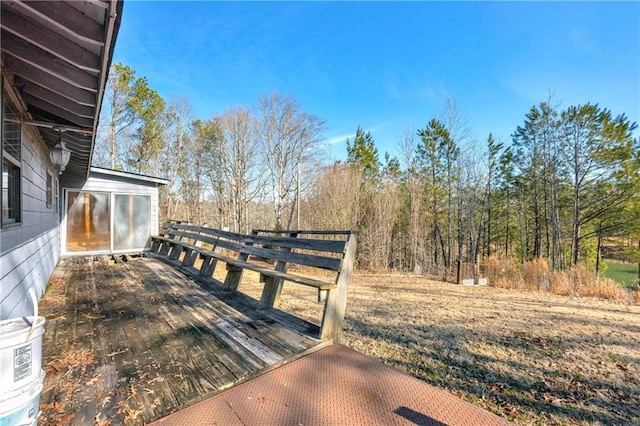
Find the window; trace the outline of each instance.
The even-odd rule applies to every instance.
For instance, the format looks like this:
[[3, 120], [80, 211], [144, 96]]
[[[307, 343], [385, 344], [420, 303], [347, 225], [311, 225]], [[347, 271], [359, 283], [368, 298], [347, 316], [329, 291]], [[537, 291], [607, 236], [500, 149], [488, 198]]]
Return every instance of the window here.
[[1, 130], [2, 136], [1, 140], [2, 150], [2, 225], [17, 223], [21, 220], [21, 128], [20, 117], [17, 107], [10, 98], [7, 91], [3, 87], [2, 92], [2, 111]]
[[2, 225], [20, 222], [20, 207], [19, 203], [20, 199], [20, 169], [4, 159], [3, 158], [2, 167]]
[[53, 185], [53, 208], [56, 213], [58, 213], [59, 209], [59, 183], [57, 178], [54, 178]]
[[148, 242], [151, 232], [151, 196], [144, 195], [104, 193], [93, 191], [76, 191], [68, 190], [66, 198], [66, 252], [93, 252], [139, 250], [144, 249]]
[[72, 252], [95, 251], [110, 251], [111, 224], [110, 217], [110, 193], [68, 191], [67, 196], [67, 251]]
[[114, 199], [114, 250], [135, 249], [140, 249], [145, 247], [150, 236], [151, 210], [151, 200], [150, 196], [115, 194]]
[[59, 201], [58, 190], [58, 180], [54, 175], [47, 171], [46, 186], [46, 207], [53, 210], [54, 212], [58, 212], [58, 205]]
[[46, 207], [50, 209], [53, 207], [53, 177], [50, 172], [46, 172]]

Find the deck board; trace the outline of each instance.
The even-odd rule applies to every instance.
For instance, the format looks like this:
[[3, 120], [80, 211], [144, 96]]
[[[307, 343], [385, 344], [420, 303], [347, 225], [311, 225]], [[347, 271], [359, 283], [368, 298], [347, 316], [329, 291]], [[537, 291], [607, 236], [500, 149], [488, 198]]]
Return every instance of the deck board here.
[[162, 417], [323, 347], [323, 342], [291, 329], [256, 309], [257, 303], [249, 303], [241, 296], [224, 292], [213, 284], [201, 285], [156, 258], [141, 257], [119, 262], [106, 262], [103, 258], [65, 258], [56, 268], [40, 307], [41, 314], [48, 319], [45, 328], [43, 360], [46, 372], [45, 385], [41, 400], [43, 424], [77, 424], [98, 423], [109, 419], [111, 424], [143, 424]]

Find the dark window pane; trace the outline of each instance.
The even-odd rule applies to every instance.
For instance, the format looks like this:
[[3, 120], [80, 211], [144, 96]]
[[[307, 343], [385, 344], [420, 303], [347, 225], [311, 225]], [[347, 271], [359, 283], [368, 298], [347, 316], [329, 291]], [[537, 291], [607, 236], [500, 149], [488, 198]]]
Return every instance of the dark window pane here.
[[2, 166], [2, 224], [20, 222], [20, 169], [3, 159]]

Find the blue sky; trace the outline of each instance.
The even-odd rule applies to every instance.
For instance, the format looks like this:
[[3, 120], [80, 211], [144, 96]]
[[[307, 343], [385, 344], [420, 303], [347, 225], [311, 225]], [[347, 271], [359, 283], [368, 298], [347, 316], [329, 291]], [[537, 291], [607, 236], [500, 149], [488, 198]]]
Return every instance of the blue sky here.
[[326, 119], [328, 129], [325, 134], [331, 159], [346, 158], [345, 140], [353, 135], [358, 125], [371, 132], [381, 154], [388, 150], [394, 156], [397, 141], [406, 129], [418, 130], [442, 110], [446, 98], [455, 98], [466, 114], [479, 144], [484, 144], [489, 132], [509, 143], [511, 133], [523, 122], [529, 109], [554, 94], [553, 101], [563, 107], [590, 102], [609, 108], [614, 114], [624, 113], [633, 121], [640, 121], [640, 2], [585, 2], [171, 2], [126, 1], [113, 61], [128, 64], [167, 100], [182, 95], [191, 101], [196, 118], [209, 118], [233, 107], [254, 105], [261, 95], [277, 92], [294, 96], [306, 112]]

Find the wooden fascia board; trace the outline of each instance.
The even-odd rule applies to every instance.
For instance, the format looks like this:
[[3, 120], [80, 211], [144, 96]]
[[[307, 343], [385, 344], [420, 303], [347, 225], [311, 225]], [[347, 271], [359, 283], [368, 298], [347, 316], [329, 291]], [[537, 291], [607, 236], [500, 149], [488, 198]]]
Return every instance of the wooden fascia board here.
[[[93, 126], [94, 131], [91, 143], [89, 161], [92, 161], [99, 120], [104, 92], [107, 82], [108, 75], [116, 40], [117, 35], [120, 26], [123, 7], [123, 1], [114, 0], [110, 0], [106, 15], [108, 20], [105, 23], [106, 30], [105, 47], [103, 51], [102, 62], [102, 69], [100, 75], [100, 81], [98, 87], [98, 94], [97, 107], [95, 111], [94, 122]], [[86, 179], [88, 179], [90, 172], [90, 167], [87, 167]]]

